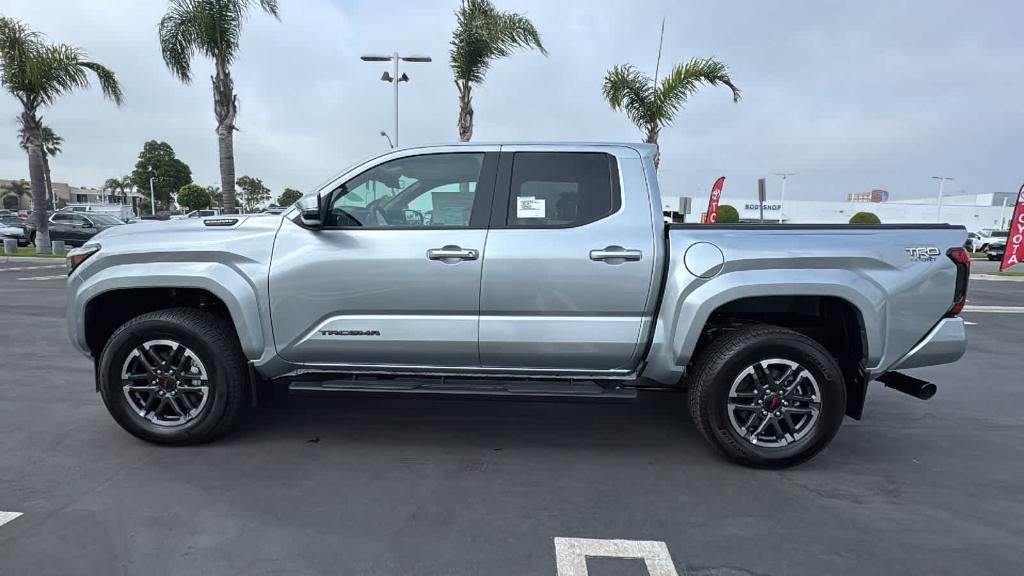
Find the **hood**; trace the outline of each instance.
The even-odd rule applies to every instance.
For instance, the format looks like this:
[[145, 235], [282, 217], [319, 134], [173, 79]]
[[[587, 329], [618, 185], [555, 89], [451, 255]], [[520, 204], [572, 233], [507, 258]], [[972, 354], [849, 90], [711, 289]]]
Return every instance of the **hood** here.
[[[252, 241], [269, 235], [271, 241], [282, 220], [282, 215], [233, 215], [226, 216], [158, 221], [142, 221], [130, 224], [115, 226], [100, 230], [88, 243], [100, 243], [104, 253], [119, 252], [149, 252], [156, 253], [219, 250], [224, 249], [237, 250], [236, 241]], [[228, 220], [237, 220], [234, 224], [222, 225]]]

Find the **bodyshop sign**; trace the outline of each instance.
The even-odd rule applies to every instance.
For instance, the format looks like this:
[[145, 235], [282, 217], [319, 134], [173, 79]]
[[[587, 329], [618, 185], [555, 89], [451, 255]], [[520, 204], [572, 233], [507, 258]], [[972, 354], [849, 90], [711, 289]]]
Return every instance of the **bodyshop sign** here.
[[1000, 268], [1001, 271], [1019, 263], [1024, 259], [1024, 184], [1019, 191], [1017, 201], [1010, 224], [1008, 233], [1007, 242], [1002, 262]]

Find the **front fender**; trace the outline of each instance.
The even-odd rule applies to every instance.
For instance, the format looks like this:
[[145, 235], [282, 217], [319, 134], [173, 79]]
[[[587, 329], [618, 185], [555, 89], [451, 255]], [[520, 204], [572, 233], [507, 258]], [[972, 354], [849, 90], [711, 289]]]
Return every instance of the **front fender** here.
[[[90, 354], [86, 339], [85, 312], [88, 301], [108, 291], [141, 288], [193, 288], [206, 290], [224, 302], [229, 312], [243, 351], [247, 358], [254, 360], [261, 358], [268, 342], [272, 342], [268, 326], [261, 317], [257, 286], [241, 271], [226, 264], [212, 261], [184, 262], [173, 262], [116, 264], [96, 269], [92, 266], [81, 275], [78, 271], [69, 278], [67, 322], [72, 344], [86, 355]], [[93, 263], [88, 261], [83, 267]]]

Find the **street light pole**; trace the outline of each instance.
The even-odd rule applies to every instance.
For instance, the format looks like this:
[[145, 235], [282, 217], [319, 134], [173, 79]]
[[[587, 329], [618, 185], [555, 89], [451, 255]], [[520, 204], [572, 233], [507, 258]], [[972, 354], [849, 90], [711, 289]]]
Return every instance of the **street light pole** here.
[[936, 176], [932, 176], [932, 180], [933, 179], [939, 180], [939, 186], [937, 204], [937, 210], [936, 223], [941, 222], [941, 214], [943, 195], [944, 185], [946, 181], [950, 181], [955, 178], [950, 177]]
[[364, 55], [359, 58], [364, 61], [391, 61], [393, 64], [393, 76], [387, 72], [382, 75], [381, 80], [393, 83], [394, 112], [393, 117], [394, 124], [393, 129], [394, 138], [392, 148], [397, 147], [399, 142], [399, 90], [398, 86], [399, 82], [409, 82], [409, 77], [405, 74], [399, 75], [399, 61], [412, 62], [430, 62], [433, 60], [428, 56], [401, 56], [397, 51], [389, 55]]
[[159, 178], [154, 176], [149, 179], [150, 188], [151, 194], [151, 215], [155, 215], [155, 200], [154, 189], [153, 184], [154, 180], [158, 180]]
[[782, 177], [782, 182], [780, 198], [780, 205], [779, 209], [780, 213], [779, 219], [779, 223], [782, 224], [784, 219], [784, 213], [783, 215], [784, 205], [784, 201], [786, 190], [787, 181], [789, 176], [795, 175], [795, 173], [776, 173], [775, 175]]
[[394, 149], [395, 147], [391, 140], [390, 136], [384, 131], [380, 131], [381, 136], [386, 138], [391, 149]]

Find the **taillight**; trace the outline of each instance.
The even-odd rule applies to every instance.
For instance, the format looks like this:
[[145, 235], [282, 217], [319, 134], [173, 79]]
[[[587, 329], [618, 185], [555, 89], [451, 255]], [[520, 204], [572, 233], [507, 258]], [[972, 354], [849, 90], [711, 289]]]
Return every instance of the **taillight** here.
[[947, 255], [954, 263], [956, 267], [957, 273], [954, 292], [953, 304], [947, 312], [946, 316], [955, 316], [961, 313], [966, 303], [971, 260], [969, 252], [962, 247], [948, 249]]

